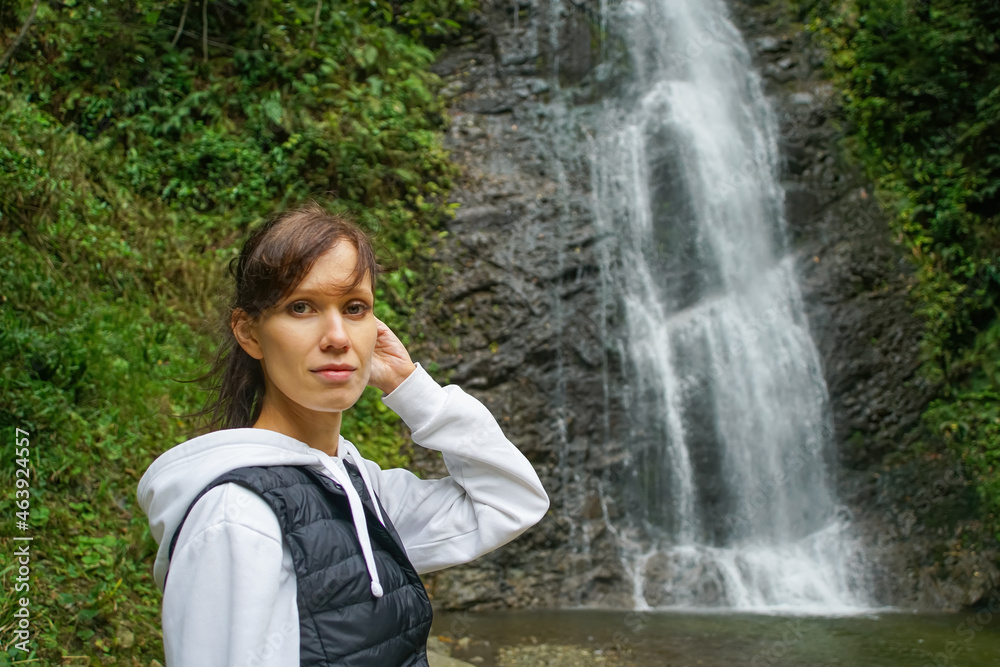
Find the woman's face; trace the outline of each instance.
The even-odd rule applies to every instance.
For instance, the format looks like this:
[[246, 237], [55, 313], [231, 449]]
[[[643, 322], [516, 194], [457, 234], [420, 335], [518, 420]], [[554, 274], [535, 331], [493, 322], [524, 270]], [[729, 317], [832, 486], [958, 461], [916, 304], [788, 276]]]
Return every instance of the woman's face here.
[[253, 357], [261, 360], [267, 386], [264, 402], [272, 408], [293, 416], [302, 411], [339, 412], [353, 407], [367, 385], [377, 336], [376, 321], [373, 313], [374, 297], [369, 279], [364, 280], [355, 288], [345, 291], [351, 280], [357, 260], [357, 250], [351, 242], [340, 242], [319, 257], [301, 283], [284, 299], [266, 312], [254, 323], [250, 323], [251, 336], [240, 339], [242, 347]]

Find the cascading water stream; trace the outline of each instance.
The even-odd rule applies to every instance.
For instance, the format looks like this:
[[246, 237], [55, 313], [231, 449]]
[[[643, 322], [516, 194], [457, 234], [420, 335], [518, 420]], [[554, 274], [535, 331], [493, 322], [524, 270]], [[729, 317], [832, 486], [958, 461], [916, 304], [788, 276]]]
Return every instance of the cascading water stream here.
[[809, 333], [786, 240], [775, 122], [743, 41], [719, 0], [633, 0], [601, 4], [601, 23], [624, 38], [630, 71], [624, 95], [605, 101], [592, 131], [590, 154], [595, 221], [604, 238], [602, 268], [610, 298], [620, 304], [623, 334], [631, 369], [628, 446], [630, 475], [616, 492], [624, 498], [628, 518], [611, 526], [620, 540], [627, 570], [634, 574], [635, 606], [710, 606], [829, 613], [866, 607], [861, 558], [833, 495], [828, 398], [818, 355]]

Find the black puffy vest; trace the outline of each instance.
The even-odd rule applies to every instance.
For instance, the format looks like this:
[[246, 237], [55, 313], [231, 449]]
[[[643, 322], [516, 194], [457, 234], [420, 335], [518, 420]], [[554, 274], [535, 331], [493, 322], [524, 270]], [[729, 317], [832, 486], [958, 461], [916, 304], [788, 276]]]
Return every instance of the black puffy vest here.
[[297, 580], [297, 602], [300, 630], [300, 662], [301, 666], [390, 667], [427, 667], [426, 644], [433, 616], [427, 593], [383, 507], [379, 504], [386, 526], [381, 525], [359, 471], [349, 460], [344, 464], [363, 502], [376, 565], [384, 593], [380, 599], [372, 596], [368, 573], [346, 495], [338, 483], [307, 466], [246, 467], [230, 471], [215, 479], [193, 500], [170, 541], [170, 558], [184, 521], [197, 501], [209, 490], [223, 483], [235, 483], [254, 491], [266, 501], [278, 519], [284, 539], [291, 552]]

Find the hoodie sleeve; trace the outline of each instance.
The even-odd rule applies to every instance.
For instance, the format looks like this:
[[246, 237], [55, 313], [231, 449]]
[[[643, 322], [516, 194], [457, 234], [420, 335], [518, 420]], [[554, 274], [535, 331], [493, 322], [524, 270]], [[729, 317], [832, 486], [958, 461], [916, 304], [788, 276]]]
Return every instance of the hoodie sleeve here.
[[398, 414], [411, 430], [413, 441], [418, 445], [441, 452], [450, 476], [436, 480], [421, 480], [405, 469], [382, 470], [373, 462], [365, 460], [380, 499], [402, 540], [416, 571], [425, 573], [470, 561], [507, 543], [541, 520], [549, 506], [548, 497], [529, 461], [504, 435], [488, 408], [457, 386], [440, 387], [419, 364], [417, 369], [391, 393], [383, 397], [384, 404]]
[[279, 522], [263, 499], [251, 491], [234, 484], [225, 484], [209, 491], [196, 504], [182, 527], [170, 566], [163, 597], [163, 640], [167, 667], [217, 667], [243, 665], [282, 667], [298, 663], [298, 623], [295, 595], [294, 573], [289, 554], [283, 551]]

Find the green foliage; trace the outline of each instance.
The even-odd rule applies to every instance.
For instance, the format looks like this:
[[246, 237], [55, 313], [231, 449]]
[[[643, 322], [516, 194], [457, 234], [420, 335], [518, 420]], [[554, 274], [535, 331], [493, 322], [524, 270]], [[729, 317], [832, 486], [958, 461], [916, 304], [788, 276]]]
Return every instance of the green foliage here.
[[1000, 390], [1000, 334], [1000, 326], [994, 325], [977, 339], [977, 344], [966, 353], [969, 358], [986, 362], [972, 377], [971, 386], [964, 386], [935, 401], [924, 414], [924, 423], [945, 441], [969, 471], [977, 491], [986, 523], [996, 529], [1000, 515]]
[[928, 325], [925, 354], [944, 378], [957, 379], [951, 363], [996, 316], [1000, 280], [1000, 85], [1000, 5], [987, 0], [938, 0], [934, 2], [888, 0], [853, 1], [815, 7], [812, 27], [823, 34], [832, 52], [833, 75], [843, 94], [844, 110], [852, 132], [853, 148], [877, 184], [882, 202], [895, 215], [894, 226], [901, 241], [911, 248], [920, 272], [915, 292]]
[[[228, 213], [243, 225], [273, 204], [295, 202], [324, 191], [368, 209], [394, 204], [394, 226], [426, 223], [440, 212], [441, 192], [449, 188], [451, 171], [437, 140], [446, 118], [434, 93], [439, 80], [426, 69], [434, 57], [428, 49], [397, 30], [427, 11], [428, 3], [406, 3], [394, 17], [390, 3], [337, 3], [322, 11], [315, 45], [311, 48], [313, 3], [239, 2], [208, 14], [209, 60], [203, 64], [199, 34], [181, 38], [175, 50], [169, 46], [184, 5], [152, 1], [140, 10], [157, 13], [155, 23], [141, 22], [129, 3], [110, 4], [108, 9], [85, 7], [94, 31], [80, 35], [79, 23], [57, 23], [53, 32], [20, 49], [21, 59], [12, 72], [12, 87], [90, 140], [112, 136], [115, 150], [121, 151], [129, 184], [135, 193], [160, 199], [174, 209]], [[445, 28], [431, 23], [422, 28], [440, 35]], [[457, 10], [453, 2], [429, 3]], [[190, 12], [185, 25], [201, 21]]]
[[[434, 49], [454, 34], [469, 0], [415, 0], [408, 2], [320, 3], [320, 21], [314, 25], [316, 3], [244, 1], [208, 4], [206, 26], [198, 3], [191, 4], [179, 32], [185, 1], [90, 2], [42, 3], [35, 23], [0, 79], [0, 426], [7, 449], [17, 426], [32, 433], [32, 529], [40, 546], [32, 563], [33, 645], [39, 664], [59, 664], [64, 656], [83, 656], [92, 664], [146, 664], [163, 656], [159, 635], [160, 597], [150, 576], [155, 546], [134, 496], [138, 479], [154, 457], [197, 432], [200, 425], [176, 418], [203, 405], [203, 389], [180, 381], [201, 374], [214, 351], [210, 325], [224, 300], [227, 262], [237, 251], [248, 226], [264, 215], [312, 196], [333, 207], [354, 211], [402, 268], [386, 275], [378, 291], [377, 315], [404, 336], [411, 295], [422, 279], [424, 241], [450, 209], [445, 200], [454, 171], [439, 140], [447, 119], [436, 93], [440, 81], [429, 71]], [[384, 467], [406, 464], [400, 423], [369, 390], [345, 422], [344, 433]], [[0, 3], [0, 51], [5, 50], [31, 3]], [[13, 590], [8, 547], [0, 558], [4, 590]], [[13, 466], [2, 467], [0, 482], [13, 489]], [[14, 600], [0, 600], [0, 614], [9, 619]], [[4, 495], [0, 509], [12, 514], [12, 497]]]
[[[70, 655], [159, 655], [157, 607], [158, 597], [148, 564], [155, 552], [143, 514], [136, 505], [134, 487], [152, 455], [183, 439], [184, 428], [170, 413], [196, 408], [197, 393], [171, 379], [194, 370], [203, 341], [165, 305], [135, 289], [126, 299], [110, 280], [75, 281], [98, 272], [85, 262], [75, 268], [28, 242], [22, 233], [0, 235], [0, 356], [4, 360], [0, 384], [0, 427], [6, 452], [13, 443], [15, 426], [31, 433], [31, 535], [35, 536], [30, 595], [37, 638], [37, 656], [52, 662], [70, 646]], [[105, 208], [84, 193], [74, 203], [64, 202], [70, 213], [83, 210], [80, 257], [107, 242], [97, 224]], [[14, 487], [14, 466], [0, 468], [0, 481], [8, 490]], [[9, 518], [14, 513], [10, 493], [0, 498], [0, 508]], [[4, 596], [0, 614], [11, 619], [13, 596]], [[4, 590], [13, 591], [12, 574], [4, 567]], [[44, 171], [37, 170], [41, 183], [45, 183]], [[122, 271], [129, 260], [123, 252]], [[54, 190], [65, 184], [47, 183]]]
[[852, 150], [876, 184], [880, 201], [893, 216], [892, 227], [900, 242], [910, 248], [917, 271], [913, 292], [917, 310], [927, 323], [923, 345], [924, 373], [943, 387], [943, 395], [924, 413], [924, 423], [932, 437], [944, 439], [975, 475], [984, 510], [999, 529], [1000, 487], [995, 468], [1000, 449], [996, 398], [1000, 395], [1000, 356], [998, 310], [1000, 302], [1000, 3], [990, 0], [802, 0], [796, 5], [829, 50], [831, 72], [842, 97]]

